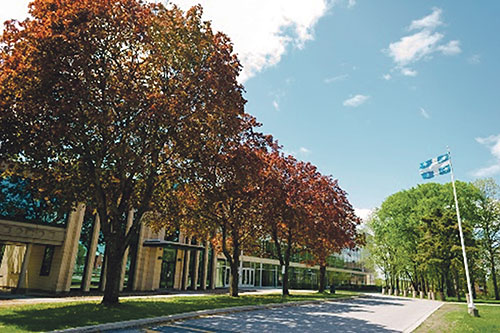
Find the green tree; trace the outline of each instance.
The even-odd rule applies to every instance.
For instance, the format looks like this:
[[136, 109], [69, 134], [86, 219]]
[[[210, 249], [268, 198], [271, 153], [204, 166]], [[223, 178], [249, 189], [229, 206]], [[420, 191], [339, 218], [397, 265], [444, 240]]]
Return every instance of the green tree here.
[[[455, 293], [456, 286], [460, 284], [457, 261], [461, 256], [458, 234], [457, 223], [451, 184], [445, 184], [427, 183], [408, 190], [400, 191], [388, 197], [374, 213], [368, 224], [374, 233], [368, 239], [368, 246], [373, 260], [382, 270], [386, 278], [386, 283], [392, 288], [399, 288], [401, 280], [410, 281], [414, 289], [425, 291], [435, 284], [442, 291], [446, 290], [451, 296]], [[461, 213], [468, 246], [467, 250], [470, 264], [477, 264], [476, 253], [472, 236], [472, 227], [477, 219], [477, 205], [479, 193], [472, 184], [457, 182], [457, 188]], [[445, 274], [447, 270], [451, 272]]]
[[479, 190], [482, 193], [478, 202], [479, 206], [479, 218], [476, 225], [477, 235], [480, 246], [485, 258], [489, 265], [491, 279], [493, 284], [495, 299], [500, 299], [497, 278], [497, 263], [500, 246], [500, 203], [499, 199], [500, 191], [500, 186], [496, 184], [492, 178], [475, 180], [474, 184]]

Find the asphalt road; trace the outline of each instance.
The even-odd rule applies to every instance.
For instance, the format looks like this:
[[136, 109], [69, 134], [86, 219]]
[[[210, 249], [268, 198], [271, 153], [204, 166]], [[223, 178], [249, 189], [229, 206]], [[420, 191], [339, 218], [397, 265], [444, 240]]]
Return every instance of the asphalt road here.
[[414, 329], [425, 318], [440, 306], [442, 302], [380, 295], [369, 295], [360, 298], [296, 306], [227, 314], [170, 323], [145, 329], [127, 330], [119, 331], [123, 333], [140, 332], [183, 332], [288, 332], [408, 332]]

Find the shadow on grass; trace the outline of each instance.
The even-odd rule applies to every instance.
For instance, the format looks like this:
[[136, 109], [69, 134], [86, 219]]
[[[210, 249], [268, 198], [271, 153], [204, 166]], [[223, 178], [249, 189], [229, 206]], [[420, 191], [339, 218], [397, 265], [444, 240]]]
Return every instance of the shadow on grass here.
[[284, 298], [279, 295], [261, 295], [243, 296], [235, 298], [224, 296], [179, 297], [133, 300], [126, 300], [115, 307], [105, 307], [95, 302], [83, 302], [43, 304], [16, 306], [0, 309], [0, 322], [3, 326], [0, 330], [19, 331], [42, 331], [57, 330], [120, 321], [162, 316], [186, 312], [247, 305], [260, 305], [274, 303], [320, 299], [330, 299], [344, 297], [346, 296], [341, 294], [332, 295], [328, 294], [307, 294], [303, 295], [294, 295]]

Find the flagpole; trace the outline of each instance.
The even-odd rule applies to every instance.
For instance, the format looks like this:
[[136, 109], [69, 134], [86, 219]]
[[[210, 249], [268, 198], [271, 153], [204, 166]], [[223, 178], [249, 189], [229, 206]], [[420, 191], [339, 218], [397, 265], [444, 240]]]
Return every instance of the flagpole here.
[[449, 148], [447, 148], [450, 162], [451, 176], [454, 197], [457, 216], [461, 243], [466, 276], [468, 291], [469, 295], [468, 300], [468, 312], [475, 317], [479, 317], [479, 313], [477, 309], [474, 305], [472, 289], [470, 279], [467, 259], [464, 240], [463, 234], [460, 214], [455, 184], [453, 168], [451, 158], [451, 153]]

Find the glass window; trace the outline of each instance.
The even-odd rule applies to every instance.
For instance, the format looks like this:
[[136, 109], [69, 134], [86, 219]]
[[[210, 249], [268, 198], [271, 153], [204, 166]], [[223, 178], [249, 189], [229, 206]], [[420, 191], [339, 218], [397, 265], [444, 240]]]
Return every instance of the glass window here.
[[50, 274], [50, 270], [55, 248], [54, 246], [46, 246], [45, 249], [43, 258], [40, 272], [40, 276], [47, 276]]

